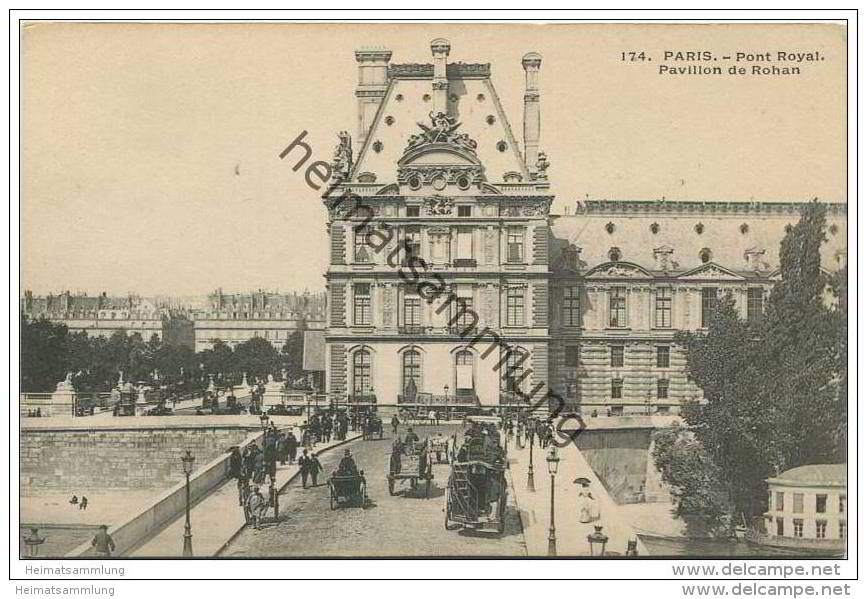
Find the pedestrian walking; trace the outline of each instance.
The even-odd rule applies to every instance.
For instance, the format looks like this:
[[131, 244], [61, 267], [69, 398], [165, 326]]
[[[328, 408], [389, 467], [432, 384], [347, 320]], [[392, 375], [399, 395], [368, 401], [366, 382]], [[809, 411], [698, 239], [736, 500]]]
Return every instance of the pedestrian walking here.
[[111, 556], [115, 549], [115, 544], [112, 538], [107, 532], [107, 525], [103, 524], [92, 540], [91, 544], [94, 549], [96, 555], [102, 557], [107, 557]]
[[296, 459], [297, 452], [298, 446], [298, 441], [294, 434], [294, 432], [290, 430], [287, 436], [286, 442], [289, 461], [290, 464], [294, 464]]
[[246, 509], [250, 521], [256, 530], [261, 529], [261, 522], [267, 509], [267, 503], [262, 495], [258, 486], [254, 486], [247, 500]]
[[277, 446], [277, 442], [274, 436], [271, 435], [265, 446], [263, 454], [265, 474], [269, 477], [272, 482], [276, 481]]
[[79, 502], [78, 497], [75, 495], [73, 495], [69, 502], [72, 505], [77, 505]]
[[324, 469], [315, 454], [310, 458], [310, 474], [312, 481], [312, 486], [314, 487], [318, 486], [317, 480], [318, 474]]
[[87, 510], [88, 500], [86, 496], [82, 496], [79, 506], [80, 511], [81, 510]]
[[232, 448], [230, 452], [228, 478], [231, 479], [237, 479], [241, 477], [241, 471], [243, 467], [243, 459], [238, 446]]
[[307, 481], [310, 474], [311, 460], [308, 454], [308, 450], [304, 448], [302, 455], [298, 460], [298, 464], [300, 468], [300, 472], [302, 480], [302, 488], [307, 489]]
[[253, 480], [255, 484], [263, 484], [266, 472], [266, 464], [264, 452], [260, 451], [256, 452], [254, 457]]
[[392, 416], [391, 422], [393, 435], [397, 435], [400, 422], [400, 420], [397, 414], [396, 414]]
[[278, 438], [277, 445], [278, 460], [279, 460], [281, 465], [286, 465], [288, 458], [288, 442], [286, 433], [281, 433]]

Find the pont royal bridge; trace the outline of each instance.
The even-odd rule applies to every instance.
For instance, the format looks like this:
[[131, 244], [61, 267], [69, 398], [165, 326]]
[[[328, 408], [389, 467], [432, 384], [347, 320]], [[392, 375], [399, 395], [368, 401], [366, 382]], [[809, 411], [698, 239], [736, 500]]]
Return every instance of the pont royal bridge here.
[[[447, 463], [433, 465], [433, 482], [428, 495], [399, 485], [392, 496], [385, 481], [393, 435], [389, 421], [398, 406], [379, 406], [385, 427], [383, 439], [363, 440], [359, 431], [351, 431], [346, 440], [314, 445], [324, 469], [316, 487], [302, 488], [296, 464], [278, 465], [276, 478], [277, 514], [271, 507], [260, 530], [246, 525], [235, 482], [228, 479], [230, 448], [262, 443], [263, 425], [299, 433], [308, 416], [272, 416], [267, 420], [252, 414], [196, 415], [201, 399], [177, 404], [173, 415], [116, 417], [109, 411], [74, 417], [70, 411], [38, 418], [20, 418], [20, 524], [23, 538], [35, 527], [45, 542], [38, 547], [39, 556], [90, 556], [90, 541], [97, 526], [106, 524], [117, 546], [115, 555], [130, 557], [173, 557], [182, 555], [187, 511], [187, 476], [183, 459], [188, 450], [195, 460], [189, 466], [189, 514], [193, 555], [226, 557], [444, 555], [547, 555], [550, 549], [552, 482], [556, 530], [553, 550], [560, 555], [589, 555], [591, 548], [587, 537], [601, 524], [609, 553], [624, 553], [636, 534], [629, 511], [638, 502], [666, 508], [669, 500], [649, 459], [652, 430], [673, 424], [677, 416], [632, 416], [588, 418], [585, 430], [559, 450], [557, 472], [551, 475], [545, 449], [520, 446], [514, 438], [506, 440], [509, 469], [505, 472], [509, 489], [504, 532], [445, 529], [444, 522], [445, 491], [450, 468]], [[364, 508], [330, 509], [326, 479], [348, 447], [367, 480], [368, 502]], [[593, 524], [578, 523], [577, 488], [571, 481], [586, 476], [600, 506], [601, 518]], [[421, 439], [436, 432], [461, 439], [465, 425], [456, 419], [433, 424], [403, 421], [396, 435], [403, 436], [411, 424]], [[72, 496], [88, 498], [87, 510], [69, 502]], [[647, 553], [640, 541], [635, 546], [639, 554]], [[249, 403], [249, 396], [238, 396], [239, 403]]]

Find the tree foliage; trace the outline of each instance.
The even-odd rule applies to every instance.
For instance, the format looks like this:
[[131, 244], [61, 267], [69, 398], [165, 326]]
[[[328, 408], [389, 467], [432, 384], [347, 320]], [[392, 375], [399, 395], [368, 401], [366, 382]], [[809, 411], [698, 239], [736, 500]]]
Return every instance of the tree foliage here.
[[[840, 462], [846, 459], [846, 329], [845, 272], [829, 277], [820, 268], [819, 250], [825, 238], [825, 206], [814, 201], [806, 206], [798, 223], [785, 235], [780, 248], [781, 279], [770, 292], [764, 317], [750, 324], [740, 317], [730, 296], [719, 298], [706, 332], [680, 332], [675, 340], [686, 348], [688, 375], [704, 393], [704, 402], [684, 408], [684, 417], [697, 451], [706, 456], [725, 482], [728, 508], [737, 521], [760, 514], [767, 508], [765, 478], [803, 464]], [[657, 464], [684, 504], [705, 502], [715, 483], [697, 483], [689, 460], [677, 460], [676, 450], [690, 445], [682, 440], [662, 445], [656, 457]]]
[[238, 384], [246, 372], [249, 382], [266, 378], [270, 374], [278, 376], [285, 367], [289, 378], [302, 376], [303, 332], [299, 330], [292, 334], [280, 352], [266, 339], [253, 338], [233, 348], [218, 340], [212, 348], [196, 353], [191, 348], [164, 343], [155, 335], [145, 341], [138, 332], [127, 336], [126, 331], [116, 331], [109, 337], [92, 338], [83, 332], [71, 334], [66, 326], [43, 319], [31, 321], [21, 316], [21, 372], [22, 390], [26, 392], [52, 392], [68, 372], [72, 372], [76, 390], [86, 392], [107, 391], [116, 385], [120, 372], [129, 381], [155, 382], [155, 374], [159, 381], [190, 390], [207, 385], [211, 374], [221, 384]]

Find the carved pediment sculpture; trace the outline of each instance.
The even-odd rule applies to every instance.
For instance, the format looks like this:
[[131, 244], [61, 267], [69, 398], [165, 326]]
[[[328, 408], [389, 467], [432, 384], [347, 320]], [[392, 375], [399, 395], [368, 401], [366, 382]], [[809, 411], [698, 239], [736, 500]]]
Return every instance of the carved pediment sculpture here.
[[433, 196], [425, 198], [424, 203], [425, 211], [427, 215], [435, 216], [442, 215], [448, 215], [452, 213], [454, 206], [454, 201], [448, 197], [440, 196]]
[[431, 112], [429, 116], [432, 125], [428, 126], [423, 123], [417, 123], [423, 133], [411, 135], [404, 153], [426, 144], [441, 143], [452, 144], [475, 155], [477, 142], [473, 140], [465, 133], [455, 133], [461, 123], [457, 122], [455, 117], [442, 112], [435, 113]]

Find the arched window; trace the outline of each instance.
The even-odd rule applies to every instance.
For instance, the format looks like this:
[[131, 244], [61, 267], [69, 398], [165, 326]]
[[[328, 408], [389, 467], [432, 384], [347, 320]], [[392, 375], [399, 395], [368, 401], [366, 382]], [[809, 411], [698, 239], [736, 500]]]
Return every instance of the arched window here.
[[404, 393], [408, 395], [412, 392], [420, 390], [421, 386], [421, 357], [418, 351], [414, 350], [409, 350], [403, 353], [402, 360], [403, 386]]
[[456, 375], [456, 394], [460, 394], [461, 390], [470, 390], [474, 389], [473, 365], [473, 353], [467, 350], [461, 350], [455, 355]]
[[371, 383], [371, 355], [368, 350], [363, 349], [356, 352], [353, 356], [353, 395], [365, 395], [370, 393]]
[[526, 354], [519, 349], [508, 350], [503, 380], [505, 390], [512, 392], [520, 392], [523, 388], [523, 381], [525, 377], [524, 364], [527, 358]]

